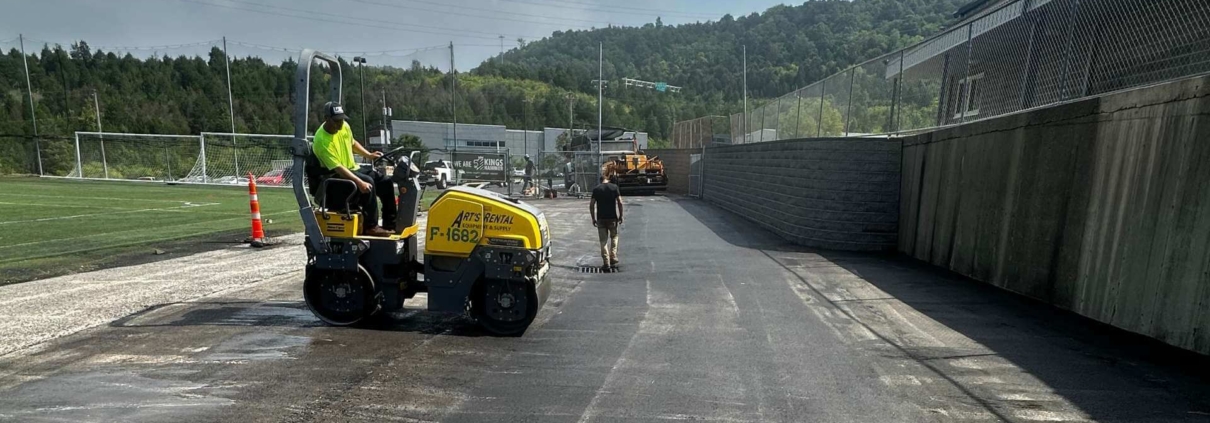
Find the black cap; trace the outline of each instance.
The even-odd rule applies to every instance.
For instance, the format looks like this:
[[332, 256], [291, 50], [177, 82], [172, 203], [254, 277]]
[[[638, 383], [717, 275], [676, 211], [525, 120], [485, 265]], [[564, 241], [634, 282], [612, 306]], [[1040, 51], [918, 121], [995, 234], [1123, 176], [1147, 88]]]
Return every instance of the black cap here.
[[324, 106], [322, 115], [325, 120], [329, 118], [335, 118], [343, 121], [348, 119], [341, 104], [334, 101], [328, 101]]

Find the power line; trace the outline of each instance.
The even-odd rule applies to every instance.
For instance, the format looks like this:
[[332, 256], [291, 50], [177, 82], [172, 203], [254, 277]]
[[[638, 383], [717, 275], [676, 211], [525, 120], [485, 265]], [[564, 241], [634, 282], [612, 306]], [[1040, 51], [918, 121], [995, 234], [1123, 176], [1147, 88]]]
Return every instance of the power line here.
[[699, 19], [716, 19], [714, 15], [688, 13], [668, 10], [637, 8], [633, 7], [611, 6], [604, 8], [596, 4], [560, 0], [558, 3], [541, 3], [532, 1], [520, 0], [499, 0], [508, 2], [569, 9], [591, 11], [607, 13], [631, 15], [632, 17], [636, 12], [651, 13], [660, 13], [670, 17], [681, 17]]
[[[361, 27], [366, 27], [413, 33], [420, 33], [467, 38], [486, 39], [495, 40], [497, 37], [491, 37], [444, 32], [427, 31], [416, 29], [409, 29], [401, 27], [376, 25], [363, 22], [349, 21], [334, 19], [329, 14], [325, 23], [339, 23]], [[309, 11], [307, 15], [297, 15], [274, 12], [259, 9], [239, 7], [220, 4], [209, 3], [201, 0], [177, 0], [183, 2], [194, 3], [214, 7], [238, 10], [275, 16], [286, 17], [304, 20], [314, 24], [319, 17], [314, 13]]]
[[[139, 50], [144, 51], [173, 49], [217, 44], [221, 40], [208, 40], [204, 41], [163, 45], [141, 46], [117, 46], [89, 45], [90, 50], [98, 50], [119, 51]], [[75, 42], [68, 42], [52, 41], [34, 38], [24, 37], [28, 41], [40, 42], [47, 45], [52, 44], [60, 46], [69, 46]], [[76, 40], [81, 41], [87, 43], [87, 40]]]
[[[315, 11], [265, 4], [252, 1], [230, 0], [223, 0], [230, 3], [245, 4], [270, 9], [277, 9], [294, 12], [311, 14]], [[351, 19], [357, 21], [374, 22], [386, 25], [393, 25], [397, 26], [402, 25], [397, 22], [352, 16], [338, 15], [328, 13], [324, 13], [323, 18], [335, 17], [347, 19]], [[403, 26], [408, 28], [415, 27], [426, 28], [438, 30], [452, 30], [448, 27], [432, 26], [410, 23]], [[457, 31], [496, 36], [500, 34], [493, 32], [487, 32], [465, 29], [456, 29]], [[531, 36], [514, 34], [503, 34], [515, 37], [530, 38], [535, 38]]]
[[[352, 0], [356, 2], [413, 11], [414, 10], [453, 15], [463, 16], [500, 21], [509, 21], [513, 22], [537, 24], [552, 27], [564, 28], [568, 27], [584, 29], [590, 29], [590, 26], [576, 25], [567, 24], [559, 22], [544, 22], [528, 20], [505, 18], [497, 16], [486, 16], [453, 11], [446, 11], [427, 9], [410, 6], [404, 6], [396, 4], [378, 2], [366, 0]], [[510, 15], [562, 21], [576, 21], [597, 24], [603, 24], [608, 25], [613, 23], [610, 22], [576, 19], [530, 14], [492, 10], [482, 10], [494, 14]], [[433, 5], [443, 7], [458, 8], [455, 6], [434, 2], [419, 0], [403, 0], [408, 2]]]

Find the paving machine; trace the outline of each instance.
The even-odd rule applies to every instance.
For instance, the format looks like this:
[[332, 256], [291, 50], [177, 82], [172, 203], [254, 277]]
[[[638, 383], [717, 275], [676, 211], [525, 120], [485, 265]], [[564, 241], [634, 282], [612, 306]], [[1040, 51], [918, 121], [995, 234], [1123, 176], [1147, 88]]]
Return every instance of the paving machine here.
[[[372, 237], [361, 235], [363, 213], [345, 206], [352, 198], [328, 198], [325, 194], [333, 184], [353, 184], [337, 177], [325, 178], [310, 170], [317, 168], [308, 138], [309, 89], [310, 73], [314, 63], [326, 64], [333, 73], [330, 79], [331, 99], [341, 100], [340, 66], [333, 57], [310, 50], [303, 50], [297, 69], [294, 94], [295, 135], [290, 147], [293, 158], [293, 188], [305, 229], [307, 258], [303, 288], [307, 307], [325, 323], [337, 326], [357, 325], [402, 309], [406, 300], [427, 291], [429, 311], [466, 314], [494, 334], [512, 336], [524, 333], [551, 292], [549, 279], [550, 235], [544, 213], [530, 205], [483, 189], [455, 187], [443, 192], [430, 207], [427, 228], [420, 230], [418, 210], [422, 192], [418, 178], [421, 172], [403, 148], [389, 151], [372, 163], [380, 172], [387, 172], [399, 191], [396, 230], [390, 237]], [[419, 252], [419, 237], [424, 237], [423, 261]]]
[[602, 164], [602, 173], [610, 178], [618, 187], [623, 194], [649, 194], [659, 191], [666, 191], [668, 183], [662, 160], [657, 156], [649, 156], [640, 151], [619, 151], [617, 152], [602, 152], [602, 155], [609, 159]]

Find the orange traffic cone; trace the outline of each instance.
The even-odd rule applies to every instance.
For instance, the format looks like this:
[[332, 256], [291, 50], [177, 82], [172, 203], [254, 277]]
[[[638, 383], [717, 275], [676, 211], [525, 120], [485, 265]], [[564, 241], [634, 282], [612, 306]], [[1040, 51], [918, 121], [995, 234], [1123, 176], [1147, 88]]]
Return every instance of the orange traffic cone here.
[[256, 187], [255, 179], [252, 173], [248, 173], [249, 187], [252, 230], [252, 236], [249, 243], [253, 247], [259, 248], [265, 246], [265, 237], [262, 224], [259, 204]]

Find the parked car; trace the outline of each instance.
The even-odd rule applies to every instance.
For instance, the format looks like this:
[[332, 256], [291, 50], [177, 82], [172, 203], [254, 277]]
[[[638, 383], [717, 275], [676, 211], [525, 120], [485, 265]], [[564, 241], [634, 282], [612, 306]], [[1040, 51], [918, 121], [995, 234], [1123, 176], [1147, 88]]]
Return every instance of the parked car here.
[[285, 185], [291, 182], [290, 168], [273, 170], [256, 179], [256, 184], [271, 185]]
[[219, 184], [242, 185], [248, 185], [249, 179], [247, 178], [231, 176], [225, 176], [217, 179], [213, 179], [212, 182]]

